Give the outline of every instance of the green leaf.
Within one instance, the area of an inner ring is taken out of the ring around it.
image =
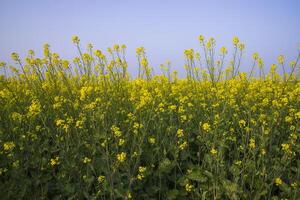
[[[198,169],[199,170],[193,170],[190,174],[189,173],[187,177],[192,180],[195,181],[203,183],[207,181],[207,177]]]
[[[289,187],[286,183],[281,183],[283,184],[279,185],[279,188],[284,192],[288,194],[292,193],[291,192],[291,189]]]
[[[164,160],[160,162],[159,167],[159,171],[163,173],[166,172],[170,171],[171,169],[171,161],[167,158],[164,159]]]
[[[206,200],[207,198],[206,197],[206,193],[209,191],[204,191],[201,196],[201,198],[202,200]]]
[[[206,170],[204,170],[203,174],[210,178],[213,178],[213,174],[210,172]]]
[[[175,189],[168,191],[167,194],[167,199],[170,200],[176,199],[179,194],[179,191]]]
[[[257,193],[256,194],[253,199],[254,200],[258,200],[263,198],[260,198],[264,196],[269,192],[266,190],[267,189],[263,190]]]

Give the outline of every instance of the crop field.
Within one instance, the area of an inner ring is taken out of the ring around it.
[[[267,72],[258,53],[253,53],[253,62],[248,73],[241,72],[240,65],[245,47],[237,37],[233,37],[233,52],[228,52],[226,48],[216,49],[216,39],[199,36],[198,41],[201,53],[192,49],[184,50],[186,77],[181,78],[176,71],[172,70],[170,61],[160,66],[162,74],[155,74],[149,64],[144,47],[136,48],[137,64],[137,77],[133,78],[127,70],[128,65],[125,54],[126,45],[114,45],[105,52],[96,49],[90,44],[83,48],[78,37],[74,36],[72,41],[79,54],[72,60],[63,60],[58,54],[51,51],[48,44],[44,45],[44,55],[39,59],[31,49],[26,58],[21,59],[16,52],[11,55],[15,67],[1,61],[0,92],[0,199],[166,199],[170,200],[181,199],[257,199],[300,199],[300,90],[299,53],[294,61],[288,62],[281,54]]]

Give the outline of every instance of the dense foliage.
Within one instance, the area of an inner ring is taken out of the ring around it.
[[[110,60],[99,50],[93,51],[90,44],[86,53],[81,50],[78,37],[74,37],[73,41],[79,50],[79,57],[74,58],[73,65],[49,50],[49,45],[44,45],[44,58],[34,58],[34,51],[30,51],[24,63],[15,52],[11,57],[19,65],[18,69],[1,63],[5,75],[0,78],[0,199],[175,199],[299,199],[300,155],[300,83],[298,79],[297,60],[291,63],[291,69],[285,69],[283,55],[277,58],[285,73],[281,77],[276,71],[276,65],[272,65],[270,72],[264,73],[262,59],[254,53],[254,63],[249,74],[238,72],[244,46],[236,37],[233,41],[235,52],[229,68],[223,69],[226,47],[221,47],[221,60],[215,60],[214,38],[205,42],[201,35],[199,39],[204,51],[204,60],[193,49],[185,50],[187,77],[180,80],[175,73],[170,70],[170,63],[162,67],[164,75],[153,76],[143,48],[138,48],[139,73],[137,79],[130,79],[127,70],[127,63],[124,56],[126,47],[117,45],[109,50]],[[259,67],[259,77],[253,77],[256,65]]]

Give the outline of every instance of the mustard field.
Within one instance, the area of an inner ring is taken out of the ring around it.
[[[63,60],[58,54],[51,51],[49,44],[44,44],[44,56],[38,59],[31,49],[26,58],[21,59],[17,53],[12,53],[13,67],[1,61],[0,94],[0,199],[178,199],[275,199],[300,199],[300,90],[299,53],[294,61],[288,62],[282,54],[266,72],[263,60],[258,53],[253,53],[253,63],[246,74],[240,66],[245,47],[237,37],[233,38],[233,52],[229,54],[227,48],[216,49],[216,39],[199,36],[198,40],[201,52],[192,49],[184,50],[186,77],[181,79],[176,71],[172,70],[170,61],[160,66],[163,73],[155,75],[149,64],[144,47],[136,48],[137,62],[137,77],[131,77],[125,55],[126,45],[115,45],[105,51],[95,50],[91,44],[83,49],[79,37],[75,36],[71,39],[78,50],[78,55],[72,60]]]

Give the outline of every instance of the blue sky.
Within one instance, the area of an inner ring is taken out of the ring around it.
[[[242,63],[242,70],[248,71],[252,53],[257,52],[264,58],[267,67],[274,62],[279,54],[285,54],[289,60],[296,58],[297,48],[300,42],[300,0],[254,0],[250,1],[234,0],[219,1],[209,0],[200,0],[196,1],[188,0],[183,1],[159,0],[146,1],[114,0],[106,1],[84,0],[80,1],[72,0],[28,0],[24,1],[16,0],[0,0],[0,60],[9,61],[11,52],[18,52],[23,58],[29,49],[35,50],[37,55],[41,56],[43,43],[49,43],[53,51],[58,52],[63,58],[71,58],[76,55],[76,50],[71,42],[72,35],[78,35],[81,39],[83,49],[89,41],[97,48],[103,50],[116,43],[128,45],[127,56],[129,63],[129,71],[135,75],[137,64],[135,57],[135,47],[145,46],[150,65],[154,67],[155,71],[159,72],[159,64],[171,59],[173,69],[177,69],[182,75],[184,62],[183,50],[190,48],[199,49],[197,38],[200,33],[207,37],[216,37],[218,47],[224,45],[231,49],[231,41],[233,36],[239,36],[240,40],[246,44],[245,56]],[[228,59],[229,61],[232,52],[230,50]]]

